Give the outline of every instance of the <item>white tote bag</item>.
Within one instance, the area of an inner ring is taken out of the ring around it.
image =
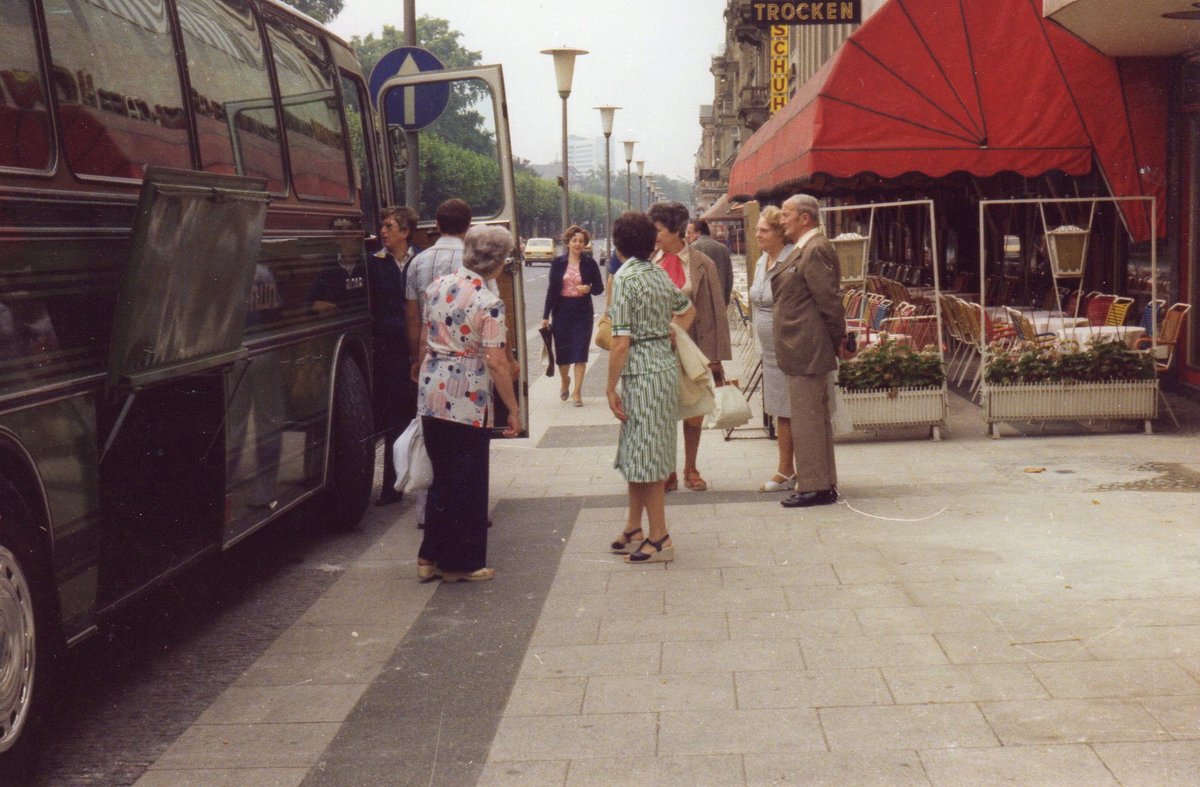
[[[703,428],[724,430],[737,428],[748,422],[752,417],[750,406],[741,390],[735,384],[725,384],[715,388],[714,406],[711,412],[706,416],[703,424]]]
[[[433,469],[425,448],[420,417],[415,417],[392,446],[394,467],[396,471],[395,491],[410,493],[430,488],[433,477]]]

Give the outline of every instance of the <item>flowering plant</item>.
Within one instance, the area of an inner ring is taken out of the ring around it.
[[[932,347],[918,351],[881,333],[880,341],[865,348],[854,358],[840,364],[837,384],[847,391],[905,388],[939,387],[944,383],[945,375],[940,356]]]
[[[1052,382],[1103,382],[1154,379],[1153,358],[1147,353],[1131,350],[1120,339],[1097,339],[1081,350],[1075,343],[1059,346],[1022,342],[1006,347],[998,343],[991,344],[984,379],[989,384],[1006,384]]]

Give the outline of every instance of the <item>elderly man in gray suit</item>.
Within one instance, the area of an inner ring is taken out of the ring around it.
[[[770,273],[773,298],[774,335],[778,364],[789,383],[796,476],[795,492],[781,502],[784,507],[804,507],[836,503],[838,496],[827,376],[837,369],[837,358],[846,356],[844,308],[839,294],[840,266],[833,246],[820,229],[818,201],[810,195],[800,194],[791,196],[782,204],[782,218],[786,237],[796,248]]]

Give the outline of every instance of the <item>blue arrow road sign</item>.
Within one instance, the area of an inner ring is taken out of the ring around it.
[[[390,125],[398,125],[409,131],[421,129],[436,121],[447,107],[450,93],[449,82],[440,82],[406,86],[388,93],[385,102],[385,122]],[[369,78],[369,87],[372,103],[376,102],[379,91],[387,80],[397,76],[413,75],[424,72],[441,70],[445,68],[436,56],[427,50],[417,47],[400,47],[385,54],[374,67]]]

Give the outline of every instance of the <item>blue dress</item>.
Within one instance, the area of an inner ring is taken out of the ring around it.
[[[598,264],[591,255],[585,255],[580,259],[579,268],[581,283],[591,285],[590,293],[579,297],[564,297],[562,293],[563,279],[568,266],[568,259],[565,254],[552,261],[547,290],[543,318],[552,318],[551,328],[554,342],[556,363],[561,366],[587,362],[594,321],[592,297],[603,294],[604,285]]]

